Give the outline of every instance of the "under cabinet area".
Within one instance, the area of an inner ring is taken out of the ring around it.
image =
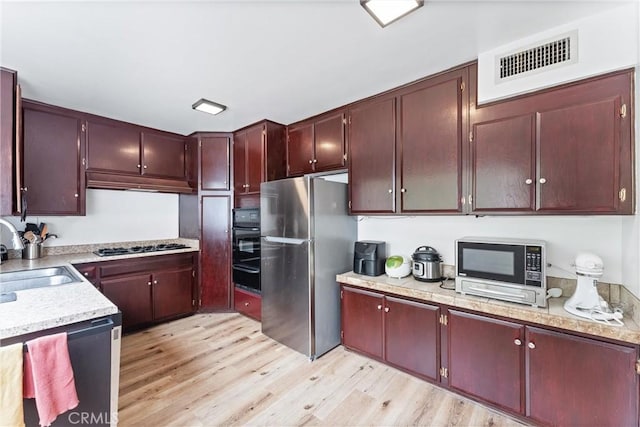
[[[392,365],[443,387],[539,425],[639,426],[639,396],[638,380],[639,346],[542,327],[517,320],[494,316],[426,301],[422,302],[397,295],[341,284],[342,344],[347,348]]]
[[[134,258],[75,265],[76,269],[101,290],[103,294],[113,302],[122,313],[123,328],[128,331],[162,321],[194,313],[198,307],[197,300],[198,291],[197,282],[197,253],[185,253]]]

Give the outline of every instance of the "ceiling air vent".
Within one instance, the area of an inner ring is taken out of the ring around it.
[[[528,75],[534,72],[540,72],[577,62],[577,30],[556,38],[504,55],[496,57],[496,72],[497,82],[501,82],[515,78],[522,77],[525,73]]]

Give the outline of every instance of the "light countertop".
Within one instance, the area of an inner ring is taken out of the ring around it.
[[[552,298],[548,300],[548,306],[544,308],[535,308],[530,306],[468,295],[464,295],[451,290],[439,288],[440,282],[434,283],[421,282],[416,280],[411,276],[400,279],[394,279],[384,275],[375,277],[360,275],[352,272],[337,275],[336,280],[340,283],[412,298],[471,310],[479,312],[552,327],[635,344],[640,344],[640,326],[633,321],[630,317],[625,315],[623,320],[624,326],[616,326],[599,323],[575,316],[565,311],[563,305],[566,298]]]

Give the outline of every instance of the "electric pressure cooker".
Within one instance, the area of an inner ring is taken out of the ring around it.
[[[442,281],[441,268],[441,257],[437,250],[429,246],[421,246],[416,249],[412,256],[413,263],[412,272],[415,279],[419,281],[430,282]]]

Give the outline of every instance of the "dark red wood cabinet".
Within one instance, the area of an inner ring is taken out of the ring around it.
[[[352,213],[374,213],[387,214],[395,212],[395,168],[396,100],[393,95],[360,103],[350,108],[348,112],[349,133],[349,190],[350,208]]]
[[[233,162],[234,190],[236,196],[260,194],[260,183],[286,177],[286,161],[285,126],[266,120],[234,132]]]
[[[197,252],[157,255],[145,257],[115,260],[73,265],[76,269],[101,290],[121,311],[125,331],[129,331],[167,320],[194,313],[197,308],[198,285],[197,280]]]
[[[141,166],[140,157],[140,133],[138,128],[133,125],[127,125],[106,119],[90,119],[87,124],[87,138],[88,142],[86,158],[86,169],[92,171],[120,172],[130,174],[139,174]]]
[[[261,320],[261,296],[257,294],[238,287],[234,287],[234,310],[249,317],[259,321]]]
[[[26,210],[29,215],[62,215],[69,216],[85,214],[85,184],[82,162],[84,155],[84,149],[86,122],[73,111],[25,100],[22,104],[23,128],[23,143],[24,185],[23,190],[26,196],[27,205]]]
[[[537,422],[546,425],[559,425],[628,426],[638,425],[638,376],[636,372],[638,353],[636,347],[603,342],[597,340],[569,335],[534,327],[527,327],[526,337],[527,367],[526,377],[527,383],[527,415]]]
[[[200,172],[201,176],[200,183],[200,189],[204,191],[225,191],[230,189],[230,174],[231,138],[227,136],[223,136],[203,134],[199,138],[200,152]]]
[[[17,106],[18,95],[17,72],[0,67],[0,215],[10,215],[18,209],[16,196],[21,192],[16,187],[16,176],[14,170],[14,165],[17,159],[18,150],[16,146],[17,113],[19,113]]]
[[[462,212],[463,180],[463,129],[467,127],[468,97],[468,68],[459,69],[428,79],[398,91],[398,144],[397,151],[399,178],[400,212],[458,213]]]
[[[632,109],[633,85],[633,71],[628,70],[608,74],[471,109],[470,147],[471,213],[489,213],[594,214],[629,214],[633,212],[633,160],[634,145],[632,137],[633,117]]]
[[[448,338],[449,344],[448,381],[451,388],[468,394],[516,413],[524,413],[524,388],[523,361],[524,325],[449,309],[448,314]]]
[[[143,131],[141,134],[141,141],[142,151],[141,155],[142,171],[143,175],[181,179],[185,179],[185,152],[187,151],[185,138],[181,136],[148,132]]]
[[[411,372],[420,376],[435,380],[439,378],[440,357],[439,350],[439,327],[438,318],[440,311],[438,306],[411,301],[347,286],[341,286],[342,342],[344,346]]]
[[[207,195],[201,197],[201,308],[206,310],[217,309],[231,309],[231,218],[231,195]]]
[[[345,135],[346,113],[344,109],[340,109],[288,126],[287,131],[287,176],[298,176],[310,173],[329,171],[344,168],[346,164],[346,146]]]

